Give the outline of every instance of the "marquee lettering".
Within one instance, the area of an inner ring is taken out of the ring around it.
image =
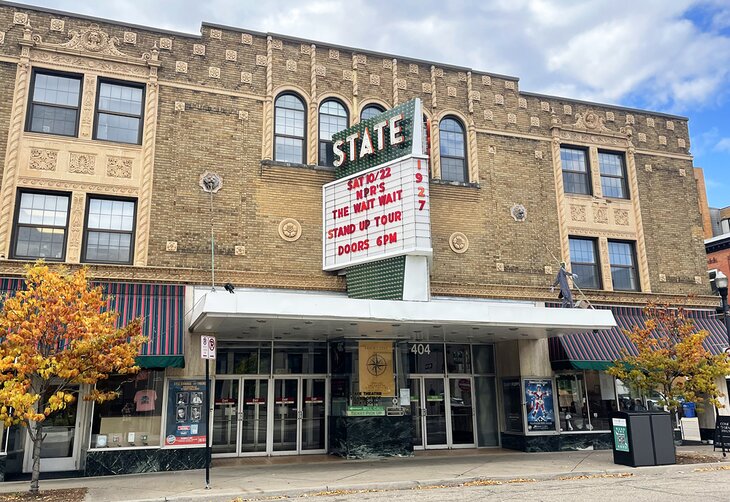
[[[347,161],[353,162],[358,159],[373,155],[386,148],[386,137],[389,139],[389,146],[395,146],[404,142],[405,138],[403,130],[402,121],[404,117],[403,112],[389,118],[388,120],[377,123],[372,126],[372,133],[369,126],[365,127],[361,138],[358,132],[353,133],[345,138],[335,141],[333,145],[333,151],[335,156],[334,167],[340,167]],[[385,132],[386,126],[390,134],[386,136]],[[347,150],[343,150],[346,145]]]

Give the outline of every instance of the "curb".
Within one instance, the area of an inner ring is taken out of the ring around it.
[[[568,477],[594,476],[628,474],[635,476],[659,475],[668,472],[687,471],[691,472],[698,468],[715,467],[728,462],[710,462],[712,463],[678,464],[659,466],[650,466],[635,468],[621,465],[625,468],[559,472],[532,476],[528,475],[517,478],[515,476],[473,477],[438,479],[427,482],[413,481],[399,481],[380,483],[374,483],[312,487],[307,489],[295,489],[245,492],[240,490],[232,490],[216,493],[212,491],[205,493],[143,499],[130,499],[130,502],[212,502],[230,502],[238,497],[245,501],[279,497],[298,498],[308,494],[338,490],[347,491],[388,491],[447,488],[460,486],[466,483],[488,480],[498,482],[505,482],[523,478],[525,483],[557,480]]]

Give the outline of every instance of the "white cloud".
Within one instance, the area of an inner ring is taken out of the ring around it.
[[[726,137],[721,139],[715,144],[714,150],[719,151],[730,152],[730,137]]]

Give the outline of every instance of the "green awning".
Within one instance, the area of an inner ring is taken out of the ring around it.
[[[162,369],[170,367],[175,368],[184,368],[184,355],[141,355],[136,357],[136,364],[142,368],[149,369]]]

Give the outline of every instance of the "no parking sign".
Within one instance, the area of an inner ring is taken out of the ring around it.
[[[205,359],[209,359],[216,360],[216,337],[203,335],[201,338],[201,358]]]

